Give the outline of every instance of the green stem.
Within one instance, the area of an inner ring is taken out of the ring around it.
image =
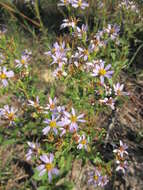
[[[138,53],[143,46],[143,44],[141,44],[136,51],[130,61],[128,65],[128,67],[131,65]]]
[[[38,0],[35,0],[35,7],[36,15],[40,23],[40,26],[43,31],[43,23],[41,19],[39,7],[39,3]]]

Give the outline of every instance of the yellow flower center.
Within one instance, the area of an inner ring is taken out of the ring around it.
[[[110,31],[111,34],[115,33],[115,29],[113,27]]]
[[[121,96],[119,95],[121,95],[121,91],[119,90],[117,90],[117,95]]]
[[[119,146],[121,147],[119,148],[122,153],[124,150],[123,146]]]
[[[55,107],[54,103],[53,105],[52,103],[50,106],[50,110],[51,108],[53,110]]]
[[[23,59],[22,58],[21,62],[24,66],[25,63],[25,60]]]
[[[88,50],[85,50],[84,53],[86,55],[88,55],[89,54]]]
[[[7,115],[9,120],[14,120],[14,113],[10,112],[12,113],[8,113]]]
[[[94,178],[95,181],[97,181],[99,177],[100,176],[95,175]]]
[[[104,69],[100,69],[99,72],[100,75],[104,76],[106,74],[106,70]]]
[[[79,0],[78,5],[80,8],[82,4],[82,0]]]
[[[53,169],[53,164],[49,163],[48,162],[45,166],[47,171],[49,171]]]
[[[77,120],[77,117],[75,116],[71,116],[71,120],[74,124]]]
[[[85,145],[86,144],[86,140],[85,139],[81,141],[81,144]]]
[[[2,79],[6,79],[6,74],[2,73],[0,75],[1,80]]]
[[[68,3],[67,2],[67,0],[64,0],[64,4]]]
[[[57,127],[56,126],[56,121],[51,121],[50,123],[50,127],[53,128]]]

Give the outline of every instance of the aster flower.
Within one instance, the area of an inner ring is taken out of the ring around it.
[[[58,6],[69,6],[71,1],[72,0],[60,0],[60,3],[58,3]]]
[[[77,116],[76,115],[74,108],[72,108],[72,113],[71,114],[66,111],[64,111],[65,118],[63,122],[63,127],[65,125],[69,125],[71,133],[72,132],[79,130],[78,129],[78,124],[76,124],[80,122],[83,123],[86,121],[83,119],[84,115],[85,114],[79,114],[81,115]]]
[[[59,125],[57,121],[59,119],[59,115],[58,117],[55,117],[54,113],[52,116],[52,119],[45,119],[44,122],[46,124],[48,124],[47,127],[45,127],[42,131],[44,135],[47,135],[48,134],[51,129],[55,134],[56,136],[58,134],[58,130],[57,129]]]
[[[118,84],[114,84],[113,86],[115,94],[115,95],[119,96],[124,95],[129,95],[129,93],[125,92],[123,92],[124,84],[120,85],[120,83],[116,83]]]
[[[50,56],[56,53],[56,52],[60,52],[63,56],[66,56],[66,54],[68,50],[66,47],[66,45],[64,41],[59,43],[57,42],[56,41],[53,45],[53,48],[51,49],[52,50],[44,53],[46,55],[50,55]]]
[[[111,64],[107,65],[106,67],[104,66],[105,62],[104,61],[99,64],[101,65],[96,65],[95,70],[94,68],[92,76],[99,76],[100,78],[101,83],[104,84],[104,79],[105,77],[109,79],[110,78],[111,78],[113,73],[115,72],[113,71],[108,70],[111,68]]]
[[[73,18],[72,17],[68,19],[64,19],[62,25],[61,23],[60,29],[67,28],[65,27],[70,27],[74,29],[76,27],[78,20],[79,19]]]
[[[99,101],[101,103],[103,103],[108,106],[111,107],[112,110],[116,109],[115,108],[115,101],[112,97],[108,98],[107,97],[102,100],[101,98]]]
[[[58,106],[57,108],[57,112],[62,115],[63,113],[64,115],[65,107],[66,106]]]
[[[101,184],[102,177],[101,174],[97,168],[95,168],[95,170],[89,173],[90,179],[88,181],[89,184],[95,186],[93,187],[98,187],[99,185],[100,184]]]
[[[53,56],[52,54],[52,58],[53,60],[51,64],[58,64],[59,68],[63,68],[61,67],[67,63],[67,58],[62,55],[61,52],[56,52]]]
[[[116,171],[120,171],[121,170],[125,175],[126,170],[128,167],[128,163],[125,159],[125,161],[121,161],[117,160],[116,162],[118,165],[116,169]]]
[[[61,133],[60,134],[61,137],[69,132],[70,128],[68,124],[67,126],[65,123],[65,120],[67,119],[63,118],[62,119],[59,123],[59,127],[60,125],[59,129]]]
[[[89,71],[93,71],[96,67],[96,65],[100,65],[103,61],[104,62],[101,58],[100,60],[93,60],[90,62],[86,62],[86,69],[89,73]]]
[[[78,54],[77,52],[77,57],[82,58],[83,58],[84,61],[87,61],[90,54],[89,50],[84,48],[78,47],[77,48],[79,52]]]
[[[77,36],[78,36],[79,39],[83,39],[83,37],[86,41],[87,37],[87,33],[88,27],[89,26],[82,24],[81,28],[77,26],[76,29],[76,30],[73,34]]]
[[[28,68],[28,64],[30,59],[28,55],[22,55],[20,60],[16,59],[15,58],[15,63],[17,63],[16,67],[19,68],[23,67]]]
[[[127,0],[123,0],[119,3],[118,7],[121,8],[126,9],[126,10],[134,12],[139,14],[139,12],[140,12],[138,7],[136,3],[133,1]]]
[[[53,76],[58,79],[59,78],[63,77],[62,76],[66,77],[67,75],[67,74],[63,69],[59,67],[60,68],[58,68],[53,72]]]
[[[26,49],[21,53],[26,56],[31,56],[32,54],[32,52],[27,49]]]
[[[104,177],[103,175],[99,183],[99,186],[103,187],[106,186],[109,181],[108,177],[106,176],[108,175],[104,175]]]
[[[84,149],[82,148],[87,149],[87,141],[85,135],[83,133],[82,137],[81,135],[78,141],[79,145],[78,144],[77,149]]]
[[[98,170],[100,169],[95,168],[94,171],[89,172],[89,177],[90,177],[88,181],[89,184],[94,186],[95,187],[104,187],[109,181],[107,175],[102,175],[100,171]]]
[[[96,52],[100,49],[98,48],[105,47],[107,43],[105,43],[107,42],[102,39],[103,38],[104,32],[102,31],[98,31],[98,32],[93,38],[90,42],[90,46],[89,47],[92,52]]]
[[[66,48],[65,43],[64,41],[59,43],[57,42],[56,41],[53,45],[53,47],[50,51],[43,53],[46,55],[51,57],[52,61],[51,65],[52,64],[58,64],[58,65],[60,68],[65,64],[67,63],[67,56],[66,58],[67,53],[69,50],[69,48]]]
[[[29,100],[28,99],[28,104],[36,109],[38,110],[36,111],[40,111],[44,108],[41,106],[40,105],[39,98],[40,97],[36,96],[36,100],[35,101]]]
[[[15,124],[16,114],[16,113],[18,110],[13,107],[9,107],[9,105],[5,105],[3,109],[2,107],[0,110],[0,116],[4,117],[5,119],[9,121],[10,125],[14,125]]]
[[[49,98],[49,103],[48,103],[46,108],[45,106],[45,110],[49,110],[53,112],[55,112],[57,108],[56,106],[57,102],[57,99],[56,96],[53,100],[50,96]]]
[[[116,25],[114,25],[108,24],[107,28],[104,29],[104,32],[108,34],[111,40],[115,40],[118,36],[119,35],[120,27]]]
[[[54,155],[50,153],[48,157],[46,154],[45,154],[41,156],[40,155],[40,159],[43,163],[44,161],[44,163],[38,166],[37,169],[40,173],[39,172],[39,176],[43,176],[47,171],[48,173],[48,178],[50,183],[52,179],[52,175],[58,175],[59,173],[59,171],[56,167],[55,169],[53,161],[54,159]]]
[[[107,96],[112,94],[112,88],[111,90],[110,86],[104,85],[106,97]]]
[[[37,156],[40,152],[41,151],[40,148],[40,144],[39,143],[27,142],[27,143],[29,147],[28,151],[26,155],[26,159],[27,161],[31,160],[32,156],[35,155]]]
[[[80,8],[84,10],[85,8],[89,7],[89,4],[84,0],[73,0],[72,5],[72,7],[76,8]]]
[[[8,84],[8,81],[6,81],[10,78],[14,77],[14,72],[12,71],[7,71],[7,68],[5,67],[1,68],[0,66],[0,79],[2,83],[2,84],[5,88]]]
[[[128,152],[126,151],[128,148],[129,147],[125,144],[123,144],[123,143],[120,139],[120,145],[119,149],[116,149],[112,151],[117,154],[122,158],[124,157],[124,154],[128,155]]]

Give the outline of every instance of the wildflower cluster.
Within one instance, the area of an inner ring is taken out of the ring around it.
[[[120,8],[121,8],[125,9],[129,11],[136,12],[138,14],[140,12],[135,2],[133,1],[126,0],[122,0],[118,6]]]
[[[76,9],[79,8],[84,10],[85,9],[88,7],[89,7],[89,5],[86,0],[60,0],[60,3],[58,3],[58,6],[67,6],[65,7],[71,6]]]
[[[121,170],[125,175],[126,170],[128,167],[128,163],[126,159],[127,154],[128,156],[127,148],[128,150],[128,146],[126,144],[122,144],[124,143],[120,140],[120,147],[118,149],[114,149],[113,151],[115,154],[116,158],[116,162],[117,166],[116,171],[120,171]]]
[[[99,23],[98,27],[92,30],[87,21],[82,14],[84,10],[90,8],[90,1],[82,0],[60,0],[58,4],[59,8],[65,6],[68,12],[68,18],[64,19],[59,28],[63,36],[60,36],[42,55],[46,60],[50,66],[53,75],[54,81],[51,86],[47,85],[45,89],[40,91],[37,87],[39,84],[33,85],[34,77],[31,75],[35,72],[31,65],[34,56],[33,52],[26,49],[22,51],[17,48],[12,39],[8,39],[11,42],[2,49],[6,50],[0,52],[0,74],[1,94],[9,92],[8,90],[12,91],[16,100],[20,105],[18,109],[8,103],[0,107],[0,115],[1,119],[6,121],[11,128],[16,128],[16,135],[23,139],[27,142],[26,147],[28,149],[25,158],[34,168],[34,178],[40,182],[37,184],[47,184],[46,188],[50,189],[54,182],[56,176],[63,177],[70,170],[72,160],[79,158],[83,160],[83,164],[92,161],[95,169],[88,171],[88,185],[92,185],[95,187],[104,187],[109,182],[114,161],[110,159],[109,163],[105,163],[100,153],[100,149],[98,149],[103,142],[106,133],[104,128],[98,128],[96,118],[101,111],[115,112],[118,105],[124,96],[130,95],[124,89],[124,85],[120,82],[118,77],[120,70],[126,66],[127,62],[128,47],[125,42],[121,39],[121,23]],[[120,140],[120,147],[114,150],[117,166],[116,171],[121,171],[125,173],[128,164],[126,158],[128,154],[126,145]],[[5,32],[0,32],[0,39],[7,40],[4,36]],[[25,1],[25,3],[35,3],[35,1]],[[9,53],[11,55],[10,62],[8,57]],[[122,7],[126,5],[122,4]]]
[[[39,97],[36,97],[36,101],[28,100],[28,105],[34,107],[39,113],[39,107],[41,111],[41,112],[45,118],[43,122],[43,123],[47,125],[44,127],[42,131],[43,135],[48,137],[49,138],[52,134],[54,138],[66,136],[72,137],[76,134],[78,138],[76,142],[77,149],[83,149],[87,150],[87,147],[88,141],[84,133],[79,131],[80,127],[79,123],[84,123],[86,122],[83,117],[84,117],[84,114],[77,115],[74,109],[75,108],[71,108],[71,113],[67,111],[65,107],[63,106],[58,106],[58,103],[56,98],[52,99],[50,96],[48,100],[49,101],[47,105],[44,107],[40,106],[39,101]],[[40,172],[38,176],[41,176],[46,173],[47,170],[49,178],[49,182],[50,182],[52,178],[52,174],[59,174],[58,170],[54,168],[53,161],[54,156],[51,152],[48,158],[48,156],[40,147],[39,143],[28,142],[29,149],[27,155],[26,153],[26,158],[28,161],[33,159],[34,158],[38,158],[45,163],[37,167],[38,171]]]
[[[95,168],[94,171],[89,172],[89,178],[88,182],[89,184],[94,186],[95,188],[98,187],[103,187],[107,184],[109,180],[107,175],[103,175],[100,170],[99,168]]]

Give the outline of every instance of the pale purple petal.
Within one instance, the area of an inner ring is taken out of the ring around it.
[[[53,168],[52,173],[56,175],[60,174],[59,173],[59,170],[57,168]]]
[[[75,112],[74,108],[72,108],[72,112],[73,116],[75,116]]]
[[[103,85],[104,82],[104,76],[100,76],[100,80]]]
[[[48,134],[48,132],[49,132],[51,128],[48,126],[47,127],[42,130],[42,131],[44,135]]]
[[[85,117],[84,116],[84,114],[80,114],[77,118],[78,119]]]
[[[45,163],[49,163],[50,162],[48,156],[44,154],[45,155],[40,156],[40,159]]]
[[[7,72],[6,73],[7,77],[9,78],[14,77],[14,72],[13,71],[9,71]]]
[[[8,84],[7,80],[5,79],[3,79],[2,82],[4,87],[6,87]]]
[[[48,178],[50,183],[52,179],[52,174],[50,170],[48,173]]]
[[[111,68],[111,64],[110,64],[106,66],[105,69],[105,70],[109,70]]]
[[[41,172],[39,174],[40,177],[44,175],[46,173],[46,169],[45,169],[41,170]]]
[[[49,158],[49,162],[52,163],[54,158],[54,155],[50,153]]]
[[[66,111],[64,111],[64,115],[68,117],[69,118],[72,116]]]
[[[39,172],[45,168],[45,165],[43,164],[41,165],[40,165],[36,168]]]

